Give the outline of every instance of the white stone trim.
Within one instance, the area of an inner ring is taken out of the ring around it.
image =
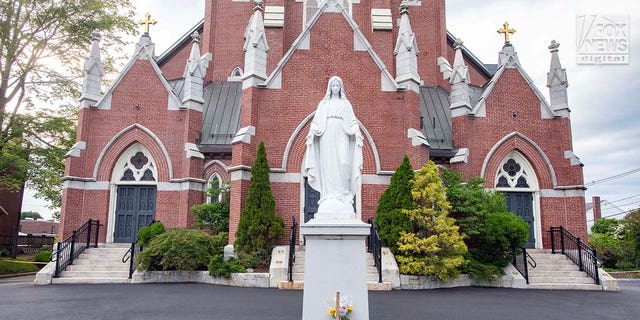
[[[112,172],[111,181],[128,184],[128,183],[143,184],[149,183],[155,185],[158,180],[157,166],[153,157],[148,150],[148,149],[138,142],[136,142],[124,151],[117,160]],[[148,162],[140,169],[133,167],[130,162],[130,160],[137,152],[141,152],[148,158]],[[127,169],[132,171],[135,180],[131,181],[122,181],[121,179],[124,173]],[[151,170],[154,180],[152,181],[141,181],[142,176],[146,170]]]
[[[189,158],[198,158],[203,159],[206,157],[199,150],[196,144],[192,143],[185,143],[184,146],[186,156],[187,160]]]
[[[459,148],[453,158],[450,159],[450,164],[461,163],[468,163],[469,151],[470,153],[469,148]]]
[[[580,197],[584,197],[585,195],[585,189],[581,189],[577,188],[579,189],[541,189],[540,192],[540,196],[542,197],[557,198]]]
[[[251,136],[255,136],[255,132],[256,128],[253,126],[245,126],[247,127],[240,128],[234,137],[231,143],[232,145],[234,144],[241,143],[250,144],[251,142]]]
[[[564,158],[570,160],[570,165],[573,166],[583,166],[583,164],[579,159],[574,153],[572,150],[565,150],[564,153]]]
[[[173,179],[173,170],[172,166],[171,159],[166,148],[158,136],[154,134],[151,130],[137,123],[135,123],[125,128],[112,137],[109,141],[105,146],[98,157],[94,168],[93,177],[93,181],[97,180],[97,177],[100,166],[107,151],[113,143],[119,139],[123,135],[127,132],[135,128],[139,129],[151,136],[153,140],[157,143],[163,154],[167,163],[169,174],[169,179]]]
[[[90,181],[68,180],[64,180],[63,183],[63,189],[68,189],[89,190],[109,190],[109,181]]]
[[[64,158],[73,157],[80,157],[81,151],[86,149],[86,142],[84,141],[77,141],[71,148],[64,156]]]
[[[271,27],[274,28],[280,28],[284,27],[285,15],[285,10],[284,6],[265,6],[264,15],[264,27],[267,28]]]
[[[422,132],[418,130],[413,128],[409,128],[408,130],[407,128],[407,138],[411,139],[412,148],[413,147],[415,147],[423,145],[429,147],[431,146]]]
[[[557,186],[557,182],[556,175],[551,162],[540,146],[537,145],[534,141],[529,138],[518,132],[512,132],[501,139],[493,146],[487,154],[483,162],[480,175],[481,178],[485,178],[486,170],[489,161],[497,149],[504,143],[512,137],[517,136],[525,140],[533,146],[537,150],[539,154],[544,160],[550,173],[552,181],[552,185],[555,187]]]
[[[370,174],[363,174],[361,178],[361,181],[362,185],[388,185],[390,184],[391,176],[386,175]]]
[[[391,9],[381,9],[371,8],[371,23],[373,31],[380,30],[393,30],[393,25]]]
[[[501,161],[497,172],[494,173],[494,184],[493,188],[503,190],[503,188],[499,188],[495,186],[497,184],[499,177],[505,174],[500,174],[502,170],[503,165],[510,159],[514,159],[521,168],[517,174],[512,178],[508,177],[510,188],[504,188],[504,190],[513,191],[527,191],[525,190],[537,191],[539,188],[538,180],[535,174],[535,171],[528,160],[517,150],[513,150],[506,155]],[[529,185],[529,188],[516,188],[515,185],[520,177],[524,177]]]

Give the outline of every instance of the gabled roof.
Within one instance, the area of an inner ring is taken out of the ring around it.
[[[156,58],[156,61],[159,66],[161,66],[165,63],[182,49],[183,47],[192,43],[192,39],[191,35],[195,32],[202,33],[204,26],[204,18],[195,25],[190,29],[183,35],[174,43],[167,49]]]
[[[347,22],[353,31],[355,36],[355,41],[359,41],[361,46],[368,52],[373,60],[381,71],[382,83],[383,89],[392,91],[406,89],[398,84],[378,55],[374,51],[372,46],[361,31],[356,23],[341,4],[337,3],[333,3],[326,1],[317,11],[311,20],[293,43],[291,47],[278,63],[276,67],[264,82],[264,86],[268,88],[278,88],[281,84],[281,74],[284,67],[293,55],[295,51],[299,49],[308,38],[310,31],[315,25],[323,13],[326,12],[330,5],[334,5],[338,7],[340,12]]]
[[[478,68],[480,72],[487,77],[490,78],[494,75],[496,71],[497,65],[491,64],[485,64],[481,62],[479,58],[478,58],[468,49],[463,45],[461,48],[463,55],[466,59],[464,60],[471,63]],[[447,37],[447,41],[450,46],[452,46],[456,39],[456,38],[451,32],[447,30],[446,33]]]
[[[164,76],[158,65],[152,56],[152,48],[153,44],[148,34],[144,34],[136,46],[136,51],[132,57],[119,74],[117,78],[113,82],[109,88],[96,105],[98,109],[111,109],[111,97],[113,92],[119,85],[129,71],[138,60],[144,60],[149,62],[168,94],[168,98],[167,105],[170,110],[179,110],[182,104],[174,92],[172,87]]]

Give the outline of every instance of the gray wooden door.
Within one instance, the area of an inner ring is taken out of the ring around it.
[[[130,243],[137,240],[137,234],[139,229],[148,225],[154,220],[156,203],[156,186],[118,186],[117,192],[116,215],[114,238],[114,242],[126,243]]]
[[[525,243],[525,248],[534,248],[535,246],[534,220],[533,213],[533,200],[532,193],[524,192],[506,192],[507,206],[508,210],[514,213],[525,221],[529,224],[529,238],[526,244]]]

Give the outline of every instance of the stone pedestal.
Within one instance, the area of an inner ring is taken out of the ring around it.
[[[334,305],[335,294],[340,291],[341,297],[351,297],[353,309],[351,320],[369,320],[368,295],[366,277],[366,251],[365,240],[370,231],[370,225],[354,219],[344,220],[314,219],[301,226],[301,235],[306,237],[303,312],[303,320],[329,320],[329,308]]]

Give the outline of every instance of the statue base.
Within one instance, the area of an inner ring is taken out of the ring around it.
[[[303,307],[303,320],[330,320],[329,309],[335,306],[336,292],[340,292],[341,297],[351,301],[353,309],[350,319],[355,320],[369,320],[368,293],[366,279],[366,251],[365,240],[370,232],[370,225],[355,219],[343,219],[338,220],[314,219],[301,226],[301,235],[306,236],[304,286]]]
[[[323,220],[356,220],[354,211],[353,204],[349,202],[344,202],[334,198],[330,198],[328,199],[323,199],[319,204],[318,210],[315,215],[314,219]]]

